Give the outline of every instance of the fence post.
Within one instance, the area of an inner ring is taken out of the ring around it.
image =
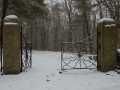
[[[117,52],[117,33],[116,24],[114,20],[110,18],[104,18],[100,20],[99,20],[97,25],[98,27],[98,32],[99,30],[98,37],[98,47],[99,45],[98,50],[98,70],[102,72],[106,72],[110,70],[115,70],[116,68]]]
[[[20,22],[18,17],[14,15],[9,15],[4,18],[3,29],[3,74],[19,74],[20,72],[20,43],[21,45],[20,40]]]

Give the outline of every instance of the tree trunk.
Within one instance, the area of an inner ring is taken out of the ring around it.
[[[3,4],[2,15],[1,28],[2,31],[3,29],[3,21],[6,15],[8,4],[8,0],[3,0]]]

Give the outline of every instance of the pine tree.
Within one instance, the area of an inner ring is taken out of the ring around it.
[[[10,0],[9,3],[8,7],[9,11],[9,13],[12,13],[17,15],[17,16],[26,18],[30,20],[30,19],[34,19],[36,16],[40,16],[47,15],[47,11],[46,7],[44,3],[44,0]]]

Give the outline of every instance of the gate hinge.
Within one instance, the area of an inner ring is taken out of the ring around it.
[[[97,45],[99,49],[101,46],[100,44]]]
[[[99,71],[101,66],[98,64],[97,67],[98,72]]]
[[[99,30],[97,32],[99,35],[101,31]]]
[[[3,45],[1,45],[1,48],[3,48]]]

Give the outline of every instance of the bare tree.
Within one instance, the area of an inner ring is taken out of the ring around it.
[[[108,10],[110,14],[110,17],[114,19],[118,24],[119,25],[120,21],[119,23],[120,17],[120,0],[102,0],[102,2],[106,7]],[[119,28],[119,26],[117,27]]]

